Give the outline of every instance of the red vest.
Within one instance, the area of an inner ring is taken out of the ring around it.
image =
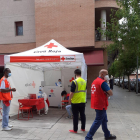
[[[12,92],[13,91],[5,93],[0,92],[0,100],[7,101],[12,100],[13,97]],[[7,89],[11,89],[11,87],[9,81],[4,77],[2,77],[0,81],[0,85],[1,87],[1,82],[4,81],[5,83],[5,88]]]
[[[108,102],[108,98],[106,94],[102,89],[101,86],[103,82],[104,82],[106,81],[102,79],[98,77],[98,78],[94,80],[91,86],[91,108],[101,110],[105,109],[106,110],[107,110]]]

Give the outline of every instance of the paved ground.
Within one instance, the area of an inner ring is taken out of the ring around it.
[[[34,114],[34,118],[29,120],[30,121],[20,121],[16,119],[17,116],[13,117],[10,119],[10,123],[14,125],[14,127],[12,131],[8,132],[0,131],[0,140],[28,140],[28,139],[32,140],[36,139],[37,140],[84,140],[85,137],[95,117],[95,113],[94,110],[90,109],[90,101],[89,99],[86,108],[87,123],[86,124],[86,132],[81,132],[79,128],[78,134],[73,134],[68,132],[69,129],[72,129],[72,120],[70,119],[64,119],[67,115],[65,111],[66,110],[63,110],[51,108],[48,115],[39,116],[35,115]],[[123,89],[115,86],[114,89],[114,94],[109,101],[110,104],[107,113],[108,111],[108,128],[110,129],[111,133],[115,134],[117,136],[117,140],[140,140],[140,95],[137,95],[133,92],[128,92],[127,90],[123,90]],[[94,137],[94,140],[103,140],[104,138],[103,132],[102,131],[100,127]],[[79,127],[80,129],[80,125],[79,123]]]

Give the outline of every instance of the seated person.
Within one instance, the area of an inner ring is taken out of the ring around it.
[[[43,89],[40,85],[38,96],[38,98],[44,98],[45,107],[44,108],[44,114],[46,115],[48,112],[48,104],[46,103],[47,97],[47,95],[44,91],[43,93]],[[40,114],[40,110],[36,111],[39,113],[37,114]]]
[[[61,79],[58,79],[58,82],[54,84],[56,84],[56,86],[62,87]]]
[[[68,115],[69,116],[65,117],[71,119],[72,117],[72,112],[71,105],[67,105],[66,108]],[[66,91],[62,91],[61,96],[64,97],[64,100],[68,100],[69,98],[69,96],[67,96],[67,92]]]

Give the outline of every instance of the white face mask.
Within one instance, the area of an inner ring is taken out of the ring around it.
[[[104,78],[105,81],[109,81],[109,76],[107,74]]]

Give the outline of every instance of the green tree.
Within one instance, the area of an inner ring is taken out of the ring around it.
[[[114,80],[114,77],[119,77],[119,87],[120,85],[120,78],[122,75],[122,73],[121,62],[117,60],[115,60],[112,64],[110,68],[109,69],[109,75],[111,76],[112,74]]]
[[[123,75],[127,75],[128,79],[128,88],[130,92],[130,78],[129,78],[131,74],[136,68],[136,58],[137,58],[134,51],[128,52],[130,51],[122,51],[124,52],[119,55],[119,60],[121,63],[122,67]]]
[[[111,76],[115,77],[116,71],[116,67],[114,63],[114,61],[108,71],[109,72],[109,76],[113,75]]]
[[[105,32],[101,31],[103,30],[101,28],[100,31],[103,35],[103,33],[108,37],[112,39],[113,43],[109,45],[103,46],[106,48],[107,48],[109,54],[113,54],[114,52],[118,51],[120,55],[118,57],[118,62],[121,68],[122,73],[128,76],[128,84],[130,85],[129,75],[136,69],[136,58],[140,56],[140,0],[117,0],[118,4],[120,7],[120,9],[116,10],[112,10],[112,14],[110,15],[111,19],[111,21],[109,22],[107,22],[107,27]],[[122,19],[121,22],[118,20]],[[116,65],[116,69],[119,70],[117,67]],[[129,89],[130,91],[130,87],[129,85]],[[117,72],[116,75],[118,75]]]
[[[132,50],[132,48],[135,52],[137,56],[138,55],[140,54],[138,50],[138,49],[140,46],[140,25],[140,1],[138,0],[122,0],[118,2],[118,4],[120,7],[120,9],[116,10],[112,10],[112,14],[109,16],[111,17],[111,21],[109,22],[107,22],[107,28],[104,34],[110,38],[112,39],[113,43],[109,45],[107,45],[108,51],[115,52],[113,51],[119,50],[119,52],[121,52],[126,49],[127,50]],[[99,30],[103,33],[102,29]],[[120,22],[118,21],[121,19],[122,19]]]

